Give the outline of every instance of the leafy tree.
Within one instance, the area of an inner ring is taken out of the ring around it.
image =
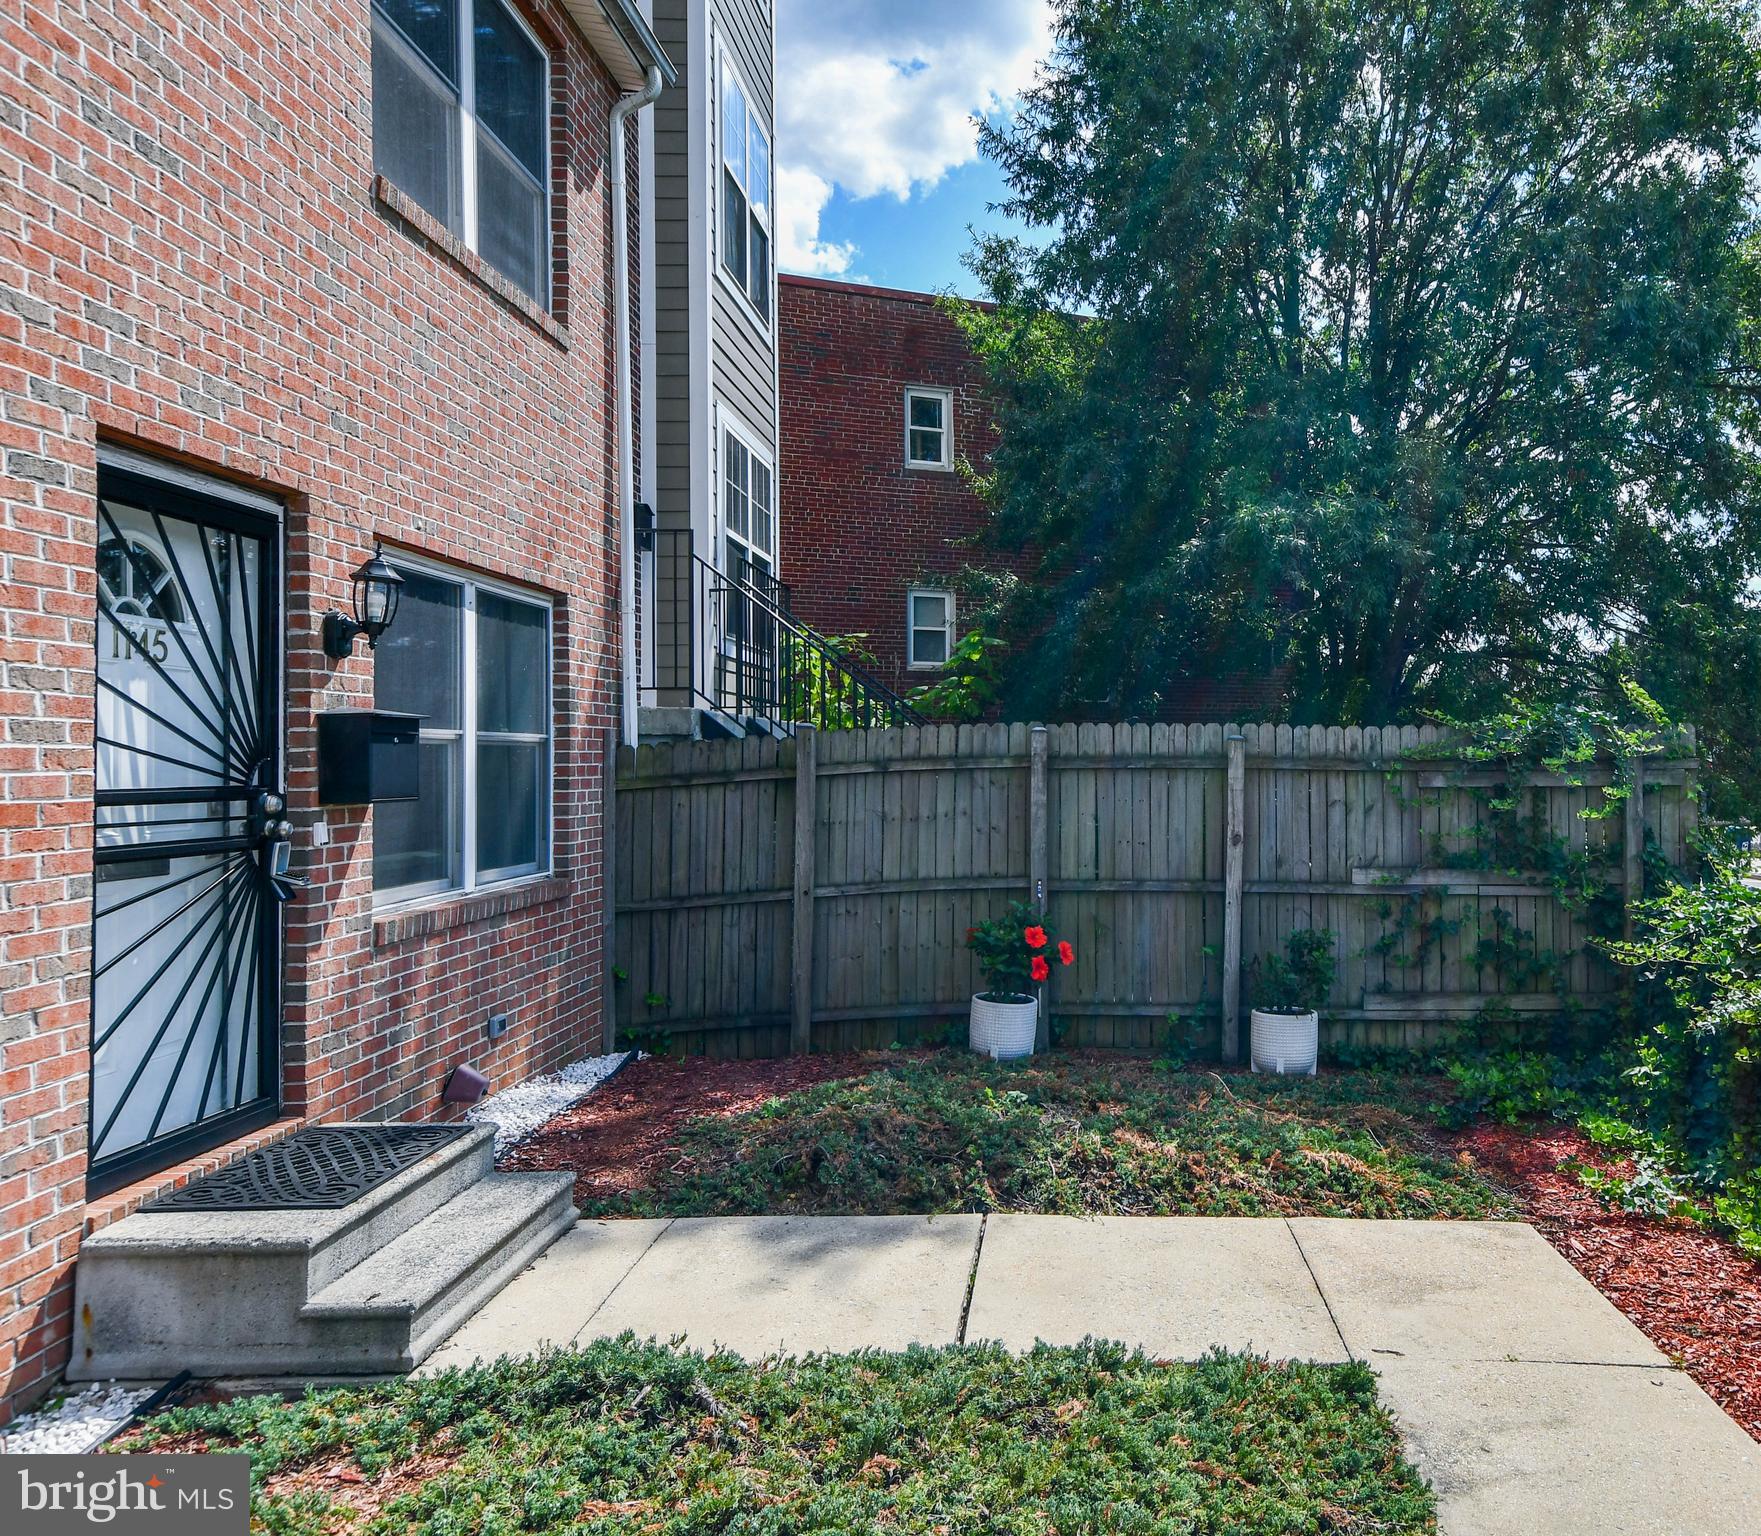
[[[957,642],[940,676],[912,691],[907,701],[930,719],[948,721],[979,721],[998,695],[1005,642],[986,634],[981,628],[972,628]]]
[[[1674,714],[1710,726],[1741,778],[1761,783],[1757,701],[1761,311],[1752,166],[1761,143],[1761,44],[1746,0],[1059,0],[1056,51],[1013,120],[982,130],[1030,236],[982,238],[970,258],[996,308],[959,311],[992,381],[1003,438],[982,486],[994,510],[990,539],[1043,551],[1041,570],[1006,589],[991,620],[1018,644],[1005,701],[1020,712],[1152,712],[1172,682],[1250,663],[1284,676],[1293,719],[1373,722],[1490,711],[1516,692],[1570,698],[1632,674]]]

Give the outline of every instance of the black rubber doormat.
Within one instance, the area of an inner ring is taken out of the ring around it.
[[[242,1211],[287,1209],[332,1209],[344,1206],[471,1131],[467,1125],[309,1126],[141,1207],[146,1211]]]

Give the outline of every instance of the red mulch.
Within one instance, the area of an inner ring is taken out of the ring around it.
[[[508,1169],[575,1170],[577,1204],[649,1185],[676,1160],[677,1132],[686,1121],[706,1117],[731,1117],[758,1108],[772,1098],[832,1080],[861,1076],[875,1069],[881,1054],[850,1053],[743,1060],[645,1058],[631,1063],[576,1106],[550,1121],[542,1130],[503,1155],[499,1165]]]
[[[1668,1356],[1677,1360],[1750,1436],[1761,1442],[1761,1262],[1745,1257],[1732,1244],[1685,1221],[1656,1219],[1610,1208],[1561,1165],[1573,1159],[1608,1169],[1616,1165],[1576,1130],[1566,1127],[1518,1127],[1480,1124],[1458,1134],[1452,1142],[1488,1176],[1515,1193],[1532,1225]]]

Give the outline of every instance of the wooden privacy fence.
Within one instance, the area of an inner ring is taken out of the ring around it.
[[[1607,1000],[1620,984],[1613,968],[1589,946],[1587,909],[1560,896],[1561,873],[1592,882],[1616,903],[1639,885],[1644,844],[1680,865],[1696,813],[1692,732],[1683,732],[1679,754],[1638,764],[1635,791],[1602,820],[1579,814],[1603,806],[1612,765],[1589,766],[1577,784],[1547,773],[1524,773],[1514,800],[1542,869],[1513,866],[1510,845],[1485,853],[1512,775],[1497,767],[1446,760],[1447,740],[1431,728],[1003,724],[913,727],[619,749],[614,780],[614,992],[619,1036],[667,1034],[686,1049],[743,1055],[883,1045],[939,1032],[964,1015],[980,982],[963,942],[967,928],[1019,899],[1044,900],[1079,957],[1055,973],[1046,1009],[1073,1043],[1153,1047],[1174,1028],[1234,1055],[1247,965],[1301,928],[1331,929],[1339,965],[1325,1017],[1331,1037],[1368,1045],[1419,1045],[1493,1003],[1515,1015],[1554,1013]]]

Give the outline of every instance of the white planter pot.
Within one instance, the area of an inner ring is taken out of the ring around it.
[[[1037,1024],[1038,1000],[1030,996],[1022,1001],[995,1001],[983,995],[973,995],[971,1002],[969,1041],[971,1050],[998,1060],[1018,1059],[1031,1055],[1034,1049]]]
[[[1316,1075],[1318,1062],[1318,1013],[1297,1014],[1269,1012],[1253,1009],[1251,1013],[1251,1063],[1253,1072],[1283,1075]]]

